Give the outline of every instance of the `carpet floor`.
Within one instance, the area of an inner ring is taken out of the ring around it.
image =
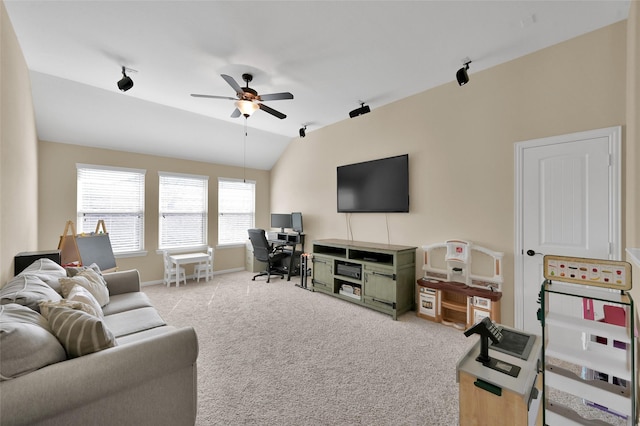
[[[252,272],[239,272],[215,276],[211,282],[190,282],[185,286],[167,288],[161,284],[143,288],[168,324],[179,326],[194,326],[199,340],[198,377],[198,425],[454,425],[458,424],[458,386],[456,380],[456,362],[476,342],[475,338],[467,339],[461,331],[418,318],[414,312],[405,313],[394,322],[390,316],[323,294],[304,290],[294,285],[299,279],[288,281],[276,278],[267,284],[263,276],[252,282]]]

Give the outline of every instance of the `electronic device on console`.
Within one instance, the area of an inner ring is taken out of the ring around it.
[[[356,279],[361,279],[361,265],[350,264],[339,262],[337,262],[336,271],[338,275],[340,275]]]

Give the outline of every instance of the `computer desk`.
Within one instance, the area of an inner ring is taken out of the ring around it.
[[[294,233],[279,232],[275,233],[276,239],[271,238],[267,240],[276,247],[289,247],[291,251],[290,261],[287,273],[287,281],[290,281],[291,275],[294,268],[295,261],[294,257],[297,250],[297,246],[300,245],[300,252],[304,252],[304,246],[305,234],[299,233]],[[290,251],[285,249],[286,252]]]

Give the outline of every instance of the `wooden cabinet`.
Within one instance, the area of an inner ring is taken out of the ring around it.
[[[395,319],[401,314],[414,308],[415,278],[415,257],[416,247],[372,243],[333,239],[315,241],[313,245],[313,269],[312,290],[321,292],[389,314]]]

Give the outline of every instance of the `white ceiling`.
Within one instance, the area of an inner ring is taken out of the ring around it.
[[[289,143],[301,143],[297,133],[302,124],[308,124],[308,133],[346,118],[363,101],[375,108],[454,80],[465,56],[471,59],[469,84],[473,84],[473,73],[627,18],[630,0],[580,1],[254,1],[104,1],[4,0],[30,71],[38,135],[43,140],[75,144],[269,170]],[[296,99],[264,102],[289,116],[283,121],[259,110],[247,120],[246,157],[244,150],[244,117],[232,119],[233,100],[191,98],[190,93],[236,96],[219,74],[229,74],[244,87],[241,75],[246,72],[254,73],[250,86],[262,94],[289,91]],[[136,85],[125,93],[116,88],[122,64],[139,72],[129,74]]]

